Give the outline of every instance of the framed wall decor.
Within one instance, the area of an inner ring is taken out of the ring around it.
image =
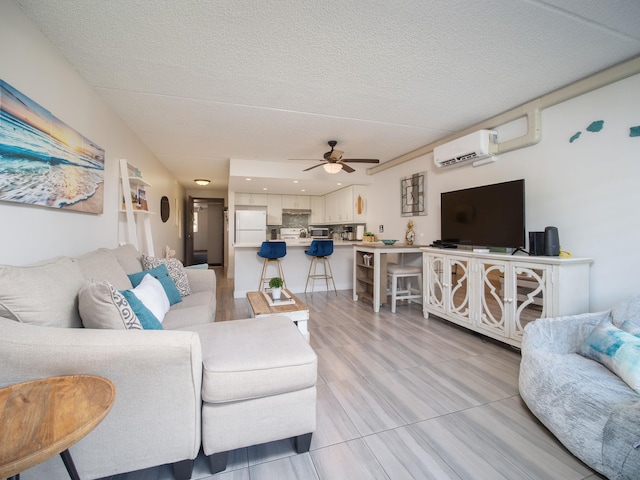
[[[14,202],[95,214],[103,214],[105,150],[67,125],[47,110],[4,81],[0,81],[0,201]]]
[[[427,171],[401,178],[401,216],[412,216],[427,215],[426,189],[427,181]]]

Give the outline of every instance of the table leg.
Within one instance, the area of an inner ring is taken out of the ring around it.
[[[375,250],[373,260],[374,269],[373,278],[373,309],[375,313],[379,313],[381,304],[380,291],[380,254],[378,250]]]
[[[81,480],[78,474],[71,456],[68,449],[60,453],[60,455],[66,468],[71,480]]]

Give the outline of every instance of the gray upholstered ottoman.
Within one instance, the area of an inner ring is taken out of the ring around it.
[[[192,327],[200,336],[203,354],[202,419],[202,441],[204,452],[210,459],[213,474],[226,469],[228,451],[239,448],[287,438],[294,437],[298,453],[308,452],[316,421],[316,396],[317,358],[315,353],[292,321],[286,317],[270,317],[220,322]]]

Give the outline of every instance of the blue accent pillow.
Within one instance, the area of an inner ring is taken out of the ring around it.
[[[136,296],[131,290],[120,290],[120,292],[126,299],[133,310],[143,328],[143,329],[156,330],[163,330],[164,328],[160,322],[153,314]]]
[[[577,353],[601,363],[624,381],[635,391],[640,393],[640,339],[616,327],[610,322],[606,320],[599,323],[592,331],[585,341],[579,348]]]
[[[170,275],[166,265],[162,264],[152,269],[128,275],[129,278],[134,288],[138,286],[146,274],[149,274],[159,280],[168,298],[171,306],[182,301],[182,297],[174,281]]]

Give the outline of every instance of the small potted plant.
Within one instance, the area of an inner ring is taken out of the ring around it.
[[[269,282],[269,286],[271,289],[271,295],[273,300],[279,300],[281,297],[282,288],[284,283],[282,279],[283,278],[277,277],[272,277]]]
[[[371,232],[368,231],[363,234],[363,242],[374,242],[375,240],[375,234]]]

